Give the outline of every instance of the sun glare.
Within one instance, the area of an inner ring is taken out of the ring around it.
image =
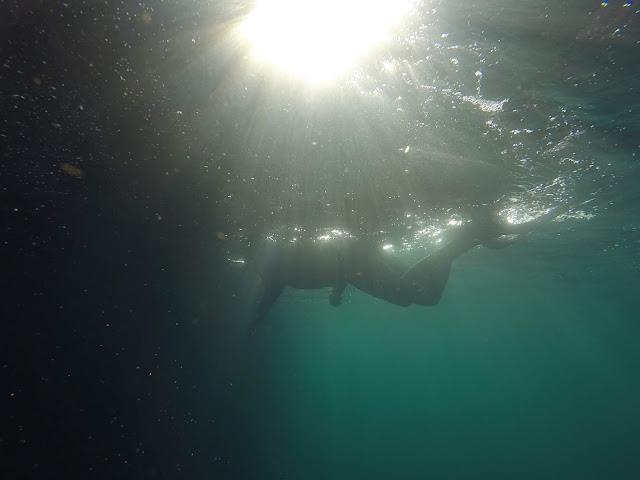
[[[412,3],[408,0],[260,0],[255,8],[241,27],[243,33],[249,40],[257,57],[268,61],[284,70],[304,77],[312,81],[321,81],[330,79],[345,71],[357,58],[385,40],[392,25],[398,22],[409,12]]]

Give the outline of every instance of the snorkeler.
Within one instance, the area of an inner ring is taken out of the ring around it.
[[[412,304],[431,306],[438,304],[446,286],[453,260],[478,245],[483,245],[489,248],[501,248],[514,244],[559,216],[574,208],[575,203],[553,209],[528,222],[517,224],[506,223],[495,216],[474,219],[453,230],[442,247],[418,262],[407,270],[399,259],[384,252],[377,243],[369,239],[346,236],[339,236],[322,240],[301,238],[294,241],[266,241],[248,267],[261,277],[264,292],[248,328],[249,335],[255,333],[257,327],[286,286],[302,289],[332,288],[329,298],[331,305],[339,306],[344,288],[349,284],[366,293],[396,305],[405,307]]]

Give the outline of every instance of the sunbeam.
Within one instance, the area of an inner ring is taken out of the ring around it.
[[[315,83],[333,78],[348,69],[356,59],[384,41],[388,36],[390,28],[408,14],[413,4],[407,0],[261,0],[240,28],[249,40],[257,58],[265,60],[287,72],[295,74]]]

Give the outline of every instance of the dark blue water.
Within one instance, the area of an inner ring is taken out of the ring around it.
[[[6,478],[230,478],[634,479],[640,476],[639,296],[640,15],[638,2],[419,2],[384,43],[360,57],[332,81],[318,85],[257,60],[237,29],[254,6],[240,2],[172,1],[0,2],[0,170],[2,291],[0,345],[0,463]],[[439,247],[438,239],[481,207],[519,223],[570,201],[578,207],[521,242],[500,251],[477,247],[456,260],[443,299],[437,307],[397,307],[348,286],[339,308],[328,304],[329,290],[285,290],[252,338],[244,336],[251,310],[261,291],[256,278],[240,275],[252,243],[281,227],[337,229],[371,237],[408,265]]]

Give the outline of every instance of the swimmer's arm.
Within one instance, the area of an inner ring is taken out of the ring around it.
[[[265,288],[263,296],[254,314],[251,322],[247,329],[247,334],[251,336],[257,332],[257,328],[270,309],[273,304],[284,290],[285,284],[283,283],[276,285],[271,285]]]

